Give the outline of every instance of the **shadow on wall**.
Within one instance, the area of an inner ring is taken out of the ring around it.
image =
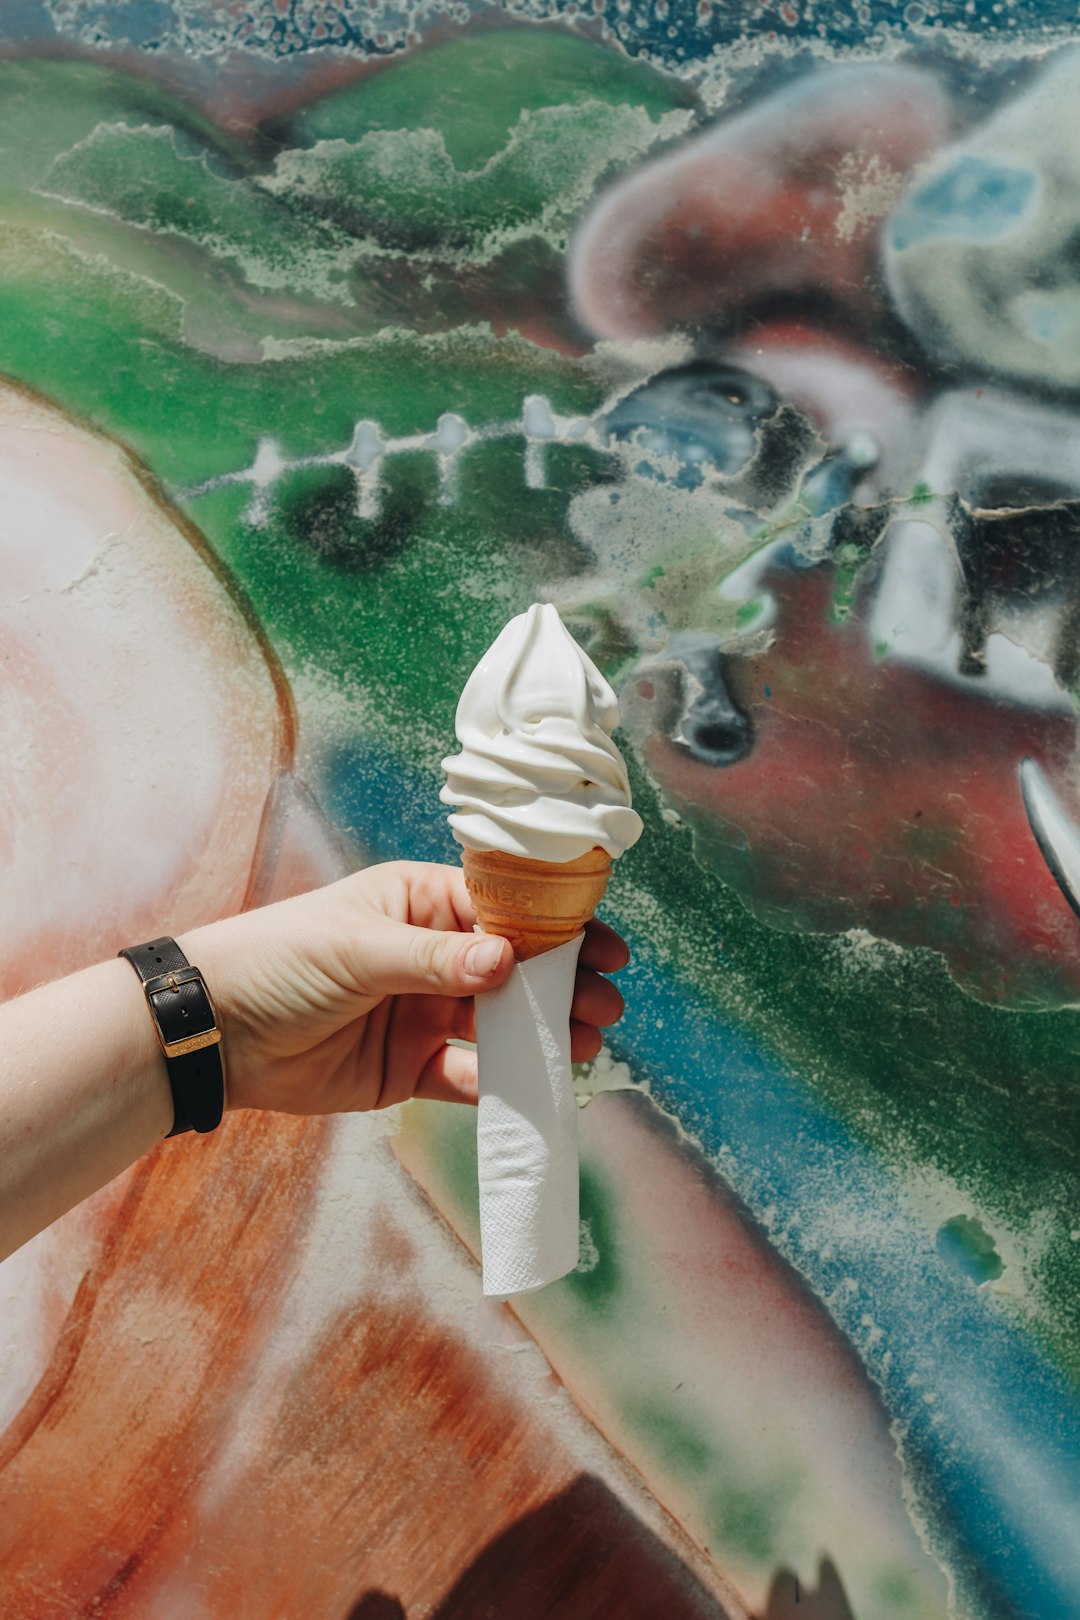
[[[602,1620],[616,1614],[623,1620],[655,1620],[656,1615],[677,1615],[680,1620],[734,1620],[685,1565],[597,1478],[583,1474],[566,1490],[492,1541],[457,1581],[431,1620],[492,1620],[511,1613],[518,1620]],[[373,1589],[356,1603],[345,1620],[408,1620],[399,1600]],[[850,1610],[800,1610],[795,1620],[850,1620]]]
[[[650,1532],[632,1517],[602,1483],[587,1476],[493,1542],[455,1586],[432,1620],[486,1620],[512,1612],[517,1620],[548,1620],[557,1615],[568,1620],[593,1620],[616,1612],[622,1620],[652,1620],[658,1613],[678,1615],[681,1620],[700,1614],[721,1617],[723,1613],[691,1575]],[[837,1569],[829,1558],[819,1562],[817,1591],[806,1589],[793,1572],[782,1568],[773,1579],[762,1620],[856,1620]],[[401,1602],[381,1591],[371,1590],[353,1608],[345,1620],[409,1620]],[[634,1540],[619,1549],[620,1568],[591,1552],[581,1525],[591,1528],[598,1518],[614,1558],[616,1539],[632,1529]],[[620,1589],[613,1597],[612,1579]]]
[[[818,1586],[816,1592],[804,1588],[795,1574],[785,1569],[775,1574],[770,1588],[767,1606],[761,1620],[856,1620],[847,1598],[839,1573],[830,1559],[823,1557],[818,1566]]]
[[[405,1611],[397,1600],[380,1591],[369,1591],[351,1610],[347,1620],[406,1620]]]
[[[397,1600],[380,1591],[369,1591],[351,1610],[347,1620],[406,1620],[405,1611]]]

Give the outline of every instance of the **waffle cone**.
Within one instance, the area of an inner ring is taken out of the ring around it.
[[[465,880],[483,931],[510,939],[517,960],[525,960],[552,949],[577,936],[594,913],[606,889],[612,860],[599,846],[583,856],[566,863],[543,862],[493,851],[463,850]]]

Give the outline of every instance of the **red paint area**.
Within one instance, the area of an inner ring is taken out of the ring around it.
[[[948,135],[948,112],[940,85],[913,70],[865,66],[840,77],[825,73],[783,90],[614,187],[593,211],[578,238],[573,265],[574,292],[580,315],[590,330],[608,337],[640,337],[687,321],[709,323],[783,295],[815,293],[843,308],[846,316],[875,320],[884,307],[874,267],[880,216],[888,202],[872,194],[936,150]],[[868,188],[865,205],[851,202],[861,185]]]
[[[754,913],[777,927],[833,932],[859,926],[899,944],[939,949],[962,985],[989,1001],[1046,1006],[1076,1000],[1080,991],[1080,923],[1057,888],[1030,831],[1019,791],[1018,768],[1026,754],[1041,763],[1063,802],[1080,821],[1080,798],[1067,776],[1077,747],[1074,720],[992,702],[970,689],[955,688],[898,661],[875,659],[856,616],[839,626],[829,620],[833,570],[824,566],[802,573],[776,571],[767,580],[779,612],[772,646],[763,655],[727,659],[725,669],[730,695],[754,725],[754,745],[735,765],[711,768],[660,735],[669,722],[657,699],[645,755],[668,800],[695,826],[700,857],[734,887]]]
[[[106,1235],[100,1259],[83,1280],[47,1371],[23,1411],[0,1439],[0,1588],[6,1620],[37,1620],[86,1612],[129,1613],[119,1598],[146,1565],[168,1524],[184,1507],[217,1450],[231,1433],[234,1395],[263,1343],[290,1277],[315,1185],[327,1123],[248,1114],[226,1123],[215,1137],[160,1147],[131,1172],[122,1209]]]
[[[140,1620],[166,1604],[216,1616],[347,1615],[358,1598],[389,1585],[411,1615],[505,1613],[549,1615],[555,1593],[568,1620],[677,1613],[698,1620],[725,1620],[725,1613],[681,1561],[551,1435],[541,1417],[501,1386],[497,1368],[434,1317],[411,1278],[413,1242],[386,1217],[359,1239],[377,1250],[379,1280],[310,1339],[253,1425],[246,1402],[295,1277],[332,1126],[328,1121],[246,1113],[203,1141],[163,1145],[134,1171],[98,1262],[84,1279],[48,1370],[26,1407],[0,1441],[0,1604],[5,1620],[61,1620],[88,1613]],[[246,1443],[214,1474],[239,1434]]]

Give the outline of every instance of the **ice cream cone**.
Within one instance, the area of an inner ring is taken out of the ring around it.
[[[544,862],[494,851],[463,850],[464,877],[483,931],[510,939],[519,962],[534,957],[574,938],[593,915],[606,889],[612,861],[604,849],[596,847],[581,857],[564,863]]]

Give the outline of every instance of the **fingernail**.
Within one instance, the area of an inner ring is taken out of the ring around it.
[[[501,938],[479,938],[467,948],[464,954],[463,963],[466,973],[474,977],[487,977],[494,973],[500,963],[503,952],[503,943]]]

